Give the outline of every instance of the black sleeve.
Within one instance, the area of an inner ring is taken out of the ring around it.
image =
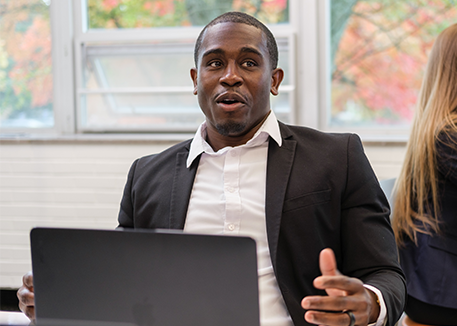
[[[134,228],[134,217],[133,202],[134,198],[132,198],[133,194],[132,193],[132,185],[135,173],[136,167],[138,163],[139,159],[136,159],[133,163],[129,171],[122,199],[121,199],[119,215],[118,216],[118,227],[130,228]]]
[[[359,278],[366,284],[372,285],[381,291],[387,307],[388,325],[393,326],[403,311],[406,295],[406,284],[404,275],[399,263],[396,243],[390,223],[388,202],[380,186],[376,176],[365,154],[359,136],[353,135],[349,138],[348,147],[347,184],[344,193],[342,208],[342,236],[343,274]]]

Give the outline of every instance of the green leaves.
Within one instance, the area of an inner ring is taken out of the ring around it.
[[[257,17],[266,23],[275,23],[287,21],[288,17],[287,11],[288,7],[288,0],[246,0],[242,1],[236,0],[102,0],[88,0],[88,6],[89,28],[131,28],[154,27],[202,26],[208,23],[214,18],[223,13],[228,11],[235,10],[249,13]]]

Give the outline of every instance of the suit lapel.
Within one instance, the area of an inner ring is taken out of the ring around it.
[[[288,139],[288,131],[286,127],[280,123],[281,131],[283,142],[281,148],[271,137],[269,143],[267,166],[266,193],[266,201],[265,205],[268,243],[269,243],[270,253],[273,265],[276,269],[276,258],[278,241],[282,212],[286,190],[294,158],[296,145],[296,141],[292,139]]]
[[[172,229],[183,229],[184,225],[193,184],[200,158],[200,156],[193,161],[192,165],[188,169],[186,166],[186,161],[189,153],[187,148],[187,151],[177,153],[174,177],[173,179],[172,192],[170,203],[170,212],[169,227]]]

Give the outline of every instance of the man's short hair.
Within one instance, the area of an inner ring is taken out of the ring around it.
[[[262,23],[254,17],[245,13],[239,12],[234,12],[225,13],[217,17],[207,24],[200,33],[195,44],[194,53],[194,57],[195,65],[198,69],[198,61],[199,51],[203,40],[203,36],[206,30],[210,27],[220,23],[230,22],[235,23],[240,23],[253,26],[259,29],[263,32],[266,37],[267,41],[267,46],[269,53],[270,58],[270,62],[272,69],[276,69],[278,62],[278,50],[276,41],[273,35],[269,29]]]

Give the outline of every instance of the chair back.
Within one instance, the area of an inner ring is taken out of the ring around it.
[[[381,187],[384,192],[385,195],[388,200],[390,207],[391,212],[393,211],[394,201],[394,191],[393,191],[396,180],[396,178],[390,178],[392,179],[387,179],[379,181]]]

